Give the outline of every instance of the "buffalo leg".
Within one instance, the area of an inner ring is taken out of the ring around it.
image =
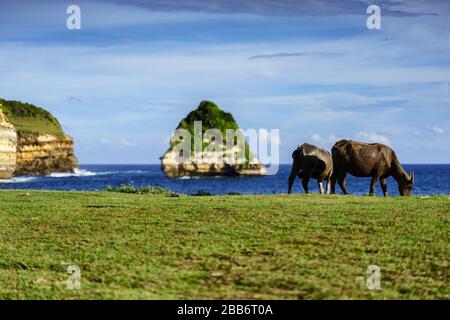
[[[320,179],[318,179],[318,184],[320,192],[320,194],[324,194],[324,190],[323,181]]]
[[[292,168],[291,171],[288,181],[288,194],[291,194],[292,190],[292,186],[294,182],[297,175],[300,175],[300,167],[294,163]]]
[[[374,176],[371,180],[369,194],[370,196],[374,195],[375,191],[375,187],[378,179],[378,177]]]
[[[337,173],[333,173],[331,177],[331,193],[334,194],[336,193],[336,187],[337,177],[338,177]]]
[[[388,196],[387,189],[387,179],[385,178],[380,178],[380,182],[383,193],[383,194],[385,197]]]
[[[308,187],[309,181],[311,177],[312,173],[310,172],[303,172],[302,184],[305,192],[307,194],[309,193],[309,189]]]
[[[345,174],[338,176],[338,183],[341,189],[345,195],[348,195],[349,193],[346,187],[346,174]]]
[[[328,177],[327,181],[327,185],[326,194],[330,194],[331,182],[331,177]]]

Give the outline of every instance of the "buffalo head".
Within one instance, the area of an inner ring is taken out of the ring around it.
[[[400,180],[398,184],[400,196],[408,196],[411,194],[412,188],[414,184],[414,172],[412,172],[408,175],[403,176]]]

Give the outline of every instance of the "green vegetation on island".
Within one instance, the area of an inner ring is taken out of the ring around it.
[[[198,108],[192,111],[183,119],[181,121],[177,128],[178,129],[182,128],[188,130],[193,137],[194,133],[194,121],[202,121],[202,134],[204,134],[207,129],[214,128],[220,130],[225,140],[226,138],[226,129],[230,129],[235,130],[239,128],[236,122],[231,113],[226,112],[220,109],[217,105],[212,102],[208,101],[202,101],[198,107]]]
[[[7,119],[10,122],[14,125],[19,134],[24,133],[50,134],[60,138],[64,136],[64,133],[58,120],[49,112],[41,108],[31,104],[15,101],[0,99],[0,104]]]
[[[450,201],[449,196],[413,197],[372,197],[300,195],[253,195],[201,197],[181,196],[176,198],[153,195],[104,192],[1,191],[0,240],[0,298],[7,299],[313,299],[449,299],[448,273],[449,265],[448,236]],[[369,290],[366,285],[368,265],[378,265],[381,269],[381,290]],[[71,290],[66,287],[68,265],[79,265],[81,272],[81,290]]]
[[[176,129],[185,129],[191,134],[191,149],[194,150],[194,133],[195,135],[194,125],[195,121],[202,121],[202,138],[208,129],[216,129],[220,131],[222,135],[224,147],[226,147],[227,141],[227,136],[226,129],[236,130],[240,129],[232,114],[222,110],[214,103],[206,100],[201,102],[197,109],[192,111],[183,119],[182,119]],[[250,158],[253,156],[247,142],[244,137],[245,159],[245,164],[248,164]],[[202,141],[202,151],[213,141]],[[178,141],[171,141],[171,145],[172,147],[178,144]],[[236,145],[237,139],[234,140],[232,145]]]

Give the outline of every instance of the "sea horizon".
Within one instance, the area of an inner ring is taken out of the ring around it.
[[[131,184],[137,187],[146,186],[159,186],[181,194],[192,194],[201,190],[206,191],[214,195],[239,194],[280,194],[287,193],[288,179],[292,164],[281,164],[276,175],[227,177],[221,176],[193,177],[167,178],[161,169],[160,164],[80,164],[75,172],[53,173],[47,176],[16,176],[9,180],[0,180],[0,189],[83,191],[102,191],[108,186],[115,187],[124,184]],[[413,195],[427,196],[435,194],[450,194],[450,164],[403,164],[407,172],[414,171],[416,181],[413,191]],[[348,175],[347,184],[350,193],[356,195],[368,194],[370,178],[359,178]],[[396,181],[392,177],[388,177],[388,193],[393,196],[398,195],[398,189]],[[300,180],[296,179],[293,188],[293,193],[304,193]],[[311,180],[309,185],[311,193],[319,193],[316,180]],[[377,195],[382,195],[380,186],[378,183],[375,191]],[[341,195],[341,191],[337,185],[337,193]]]
[[[109,166],[118,165],[160,165],[160,163],[80,163],[79,165],[83,166],[86,165],[111,165]],[[404,165],[450,165],[450,161],[449,163],[401,163]],[[281,163],[279,164],[280,166],[285,165],[292,165],[292,163]],[[271,164],[264,164],[265,166],[269,166]]]

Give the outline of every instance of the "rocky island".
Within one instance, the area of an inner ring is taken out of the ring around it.
[[[58,120],[46,110],[33,105],[16,101],[11,101],[0,99],[0,179],[8,179],[15,175],[47,175],[54,172],[73,172],[77,165],[77,160],[74,153],[73,139],[64,133]]]
[[[169,148],[165,154],[161,157],[161,168],[167,177],[174,178],[186,176],[229,176],[252,175],[266,175],[266,168],[254,157],[250,150],[249,146],[246,141],[240,146],[233,143],[232,150],[209,151],[207,145],[212,141],[205,137],[205,133],[210,129],[216,129],[224,138],[223,144],[226,144],[227,130],[233,130],[239,133],[239,128],[237,123],[232,115],[222,110],[215,104],[209,101],[202,101],[197,109],[193,110],[181,121],[176,129],[185,129],[193,139],[189,142],[195,155],[194,148],[195,124],[201,121],[201,150],[194,157],[180,162],[178,155],[179,151],[175,147],[176,143],[172,140]],[[244,162],[236,163],[227,159],[227,152],[235,154],[242,152],[245,156]],[[195,161],[200,158],[204,161]]]

